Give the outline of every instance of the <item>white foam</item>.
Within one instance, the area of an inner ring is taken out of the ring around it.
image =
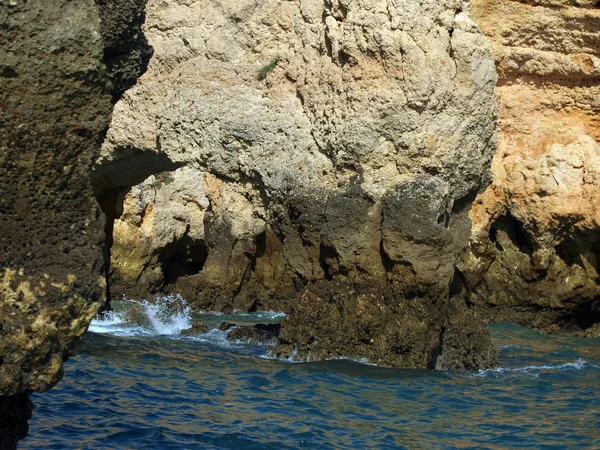
[[[260,320],[283,320],[286,316],[286,314],[282,312],[268,311],[260,311],[248,313],[244,313],[237,310],[233,310],[233,315],[238,317],[249,318],[257,321]]]
[[[348,357],[342,356],[338,356],[333,358],[328,358],[327,361],[334,360],[339,360],[348,361],[356,363],[363,365],[373,366],[377,366],[377,364],[370,362],[365,358],[364,357],[359,359]]]
[[[112,311],[104,314],[102,318],[93,320],[89,327],[88,331],[103,334],[110,334],[118,336],[145,336],[168,335],[177,335],[182,331],[191,327],[192,321],[191,310],[187,305],[182,308],[170,308],[170,304],[174,302],[185,305],[185,301],[178,296],[169,296],[160,298],[153,302],[149,302],[145,300],[139,301],[128,301],[131,305],[136,304],[141,306],[148,320],[148,326],[134,325],[127,322],[126,317],[127,309],[120,311]]]
[[[509,373],[532,374],[532,373],[537,376],[536,372],[544,371],[565,370],[582,370],[589,364],[582,358],[578,358],[576,361],[567,363],[552,365],[535,365],[516,368],[500,368],[483,370],[477,373],[476,376],[485,376],[494,373]]]
[[[186,307],[174,314],[165,313],[165,304],[161,302],[154,304],[146,302],[143,305],[154,330],[158,335],[178,335],[184,330],[190,328],[192,324],[191,311],[189,307]]]
[[[222,331],[218,329],[210,329],[205,333],[197,335],[189,336],[178,336],[179,339],[191,340],[199,342],[209,343],[223,348],[234,348],[238,346],[227,339],[227,333]]]

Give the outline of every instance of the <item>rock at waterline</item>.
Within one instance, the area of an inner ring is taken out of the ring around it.
[[[191,336],[203,334],[207,332],[208,331],[208,327],[201,321],[203,320],[198,319],[192,324],[191,328],[182,331],[181,334],[187,336]]]
[[[143,326],[147,326],[151,324],[146,308],[142,304],[138,303],[133,303],[131,307],[127,310],[123,317],[125,322],[131,325]]]
[[[227,339],[231,341],[239,341],[250,344],[259,345],[276,345],[278,342],[278,337],[280,329],[280,324],[256,324],[252,326],[238,326],[234,324],[223,322],[218,328],[224,331],[234,328],[227,334]]]

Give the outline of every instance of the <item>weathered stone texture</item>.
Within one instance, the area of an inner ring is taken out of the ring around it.
[[[582,332],[600,319],[599,283],[600,220],[600,92],[600,10],[594,1],[549,1],[521,2],[505,0],[473,0],[473,15],[493,43],[500,79],[496,91],[500,105],[500,144],[492,166],[493,183],[476,201],[471,213],[473,221],[473,236],[470,250],[459,267],[470,292],[469,299],[491,320],[506,320],[546,330]]]
[[[53,386],[61,377],[63,363],[77,339],[83,335],[104,295],[103,260],[101,250],[104,220],[93,197],[89,174],[101,140],[109,123],[112,107],[110,95],[106,88],[105,68],[102,62],[103,48],[96,8],[92,0],[33,2],[18,1],[1,5],[0,14],[2,51],[0,60],[0,175],[0,394],[9,395],[34,390],[43,391]]]
[[[145,72],[153,50],[148,44],[142,29],[145,19],[145,9],[147,0],[95,0],[100,16],[100,30],[104,44],[104,62],[106,66],[113,100],[118,100],[123,93],[135,84],[140,75]]]
[[[94,171],[94,182],[115,221],[113,256],[115,294],[135,295],[146,290],[181,292],[196,308],[225,310],[274,308],[290,310],[293,299],[311,284],[324,281],[391,288],[397,302],[415,296],[447,313],[442,299],[447,298],[456,259],[465,246],[471,229],[467,215],[472,199],[486,183],[489,165],[496,146],[496,107],[493,93],[497,78],[489,44],[469,17],[468,4],[460,1],[358,1],[305,0],[297,1],[148,1],[144,34],[155,51],[147,72],[117,103],[113,121]],[[170,277],[167,273],[169,248],[179,248],[192,263]],[[203,225],[184,212],[191,191],[209,200],[197,215]],[[156,186],[156,175],[177,180],[182,167],[197,174],[194,182]],[[439,344],[442,328],[437,327],[427,345],[430,360]]]

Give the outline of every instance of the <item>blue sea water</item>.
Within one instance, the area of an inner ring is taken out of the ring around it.
[[[387,369],[347,360],[306,363],[268,359],[264,347],[227,342],[224,333],[214,329],[196,338],[180,336],[178,332],[190,325],[190,316],[183,314],[142,328],[125,325],[118,314],[109,321],[93,323],[78,354],[67,362],[64,380],[52,391],[31,396],[35,407],[29,435],[21,444],[21,448],[92,449],[337,449],[399,448],[418,449],[473,448],[482,449],[533,448],[537,449],[600,448],[600,340],[544,335],[514,325],[502,324],[491,326],[501,368],[477,373],[455,373]],[[261,317],[205,316],[214,325],[223,320],[280,320],[276,314],[263,313]]]

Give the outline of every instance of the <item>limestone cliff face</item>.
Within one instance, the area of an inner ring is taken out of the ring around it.
[[[447,298],[457,258],[466,245],[471,231],[467,214],[473,199],[486,182],[489,165],[497,146],[494,88],[497,80],[490,45],[469,16],[468,4],[461,1],[304,0],[294,1],[148,1],[144,34],[155,51],[147,72],[116,106],[113,121],[93,176],[103,202],[114,210],[113,278],[117,294],[136,295],[155,290],[179,291],[197,308],[219,310],[269,308],[292,310],[290,305],[333,296],[326,283],[363,292],[380,303],[377,315],[397,314],[405,333],[394,364],[423,367],[434,364],[448,312]],[[376,332],[368,327],[375,311],[361,323],[360,302],[348,294],[348,301],[333,299],[326,304],[347,303],[347,312],[360,318],[348,330],[364,327],[366,336],[356,343],[357,354],[366,349]],[[304,339],[309,353],[311,338],[295,335],[289,344]],[[377,345],[389,353],[392,341]]]
[[[476,201],[471,214],[473,221],[473,236],[469,252],[459,266],[470,291],[469,299],[492,320],[507,320],[544,329],[581,331],[600,321],[599,285],[600,217],[600,97],[600,12],[595,1],[547,1],[473,0],[473,16],[492,42],[500,78],[496,91],[500,106],[500,144],[492,166],[493,183]]]

